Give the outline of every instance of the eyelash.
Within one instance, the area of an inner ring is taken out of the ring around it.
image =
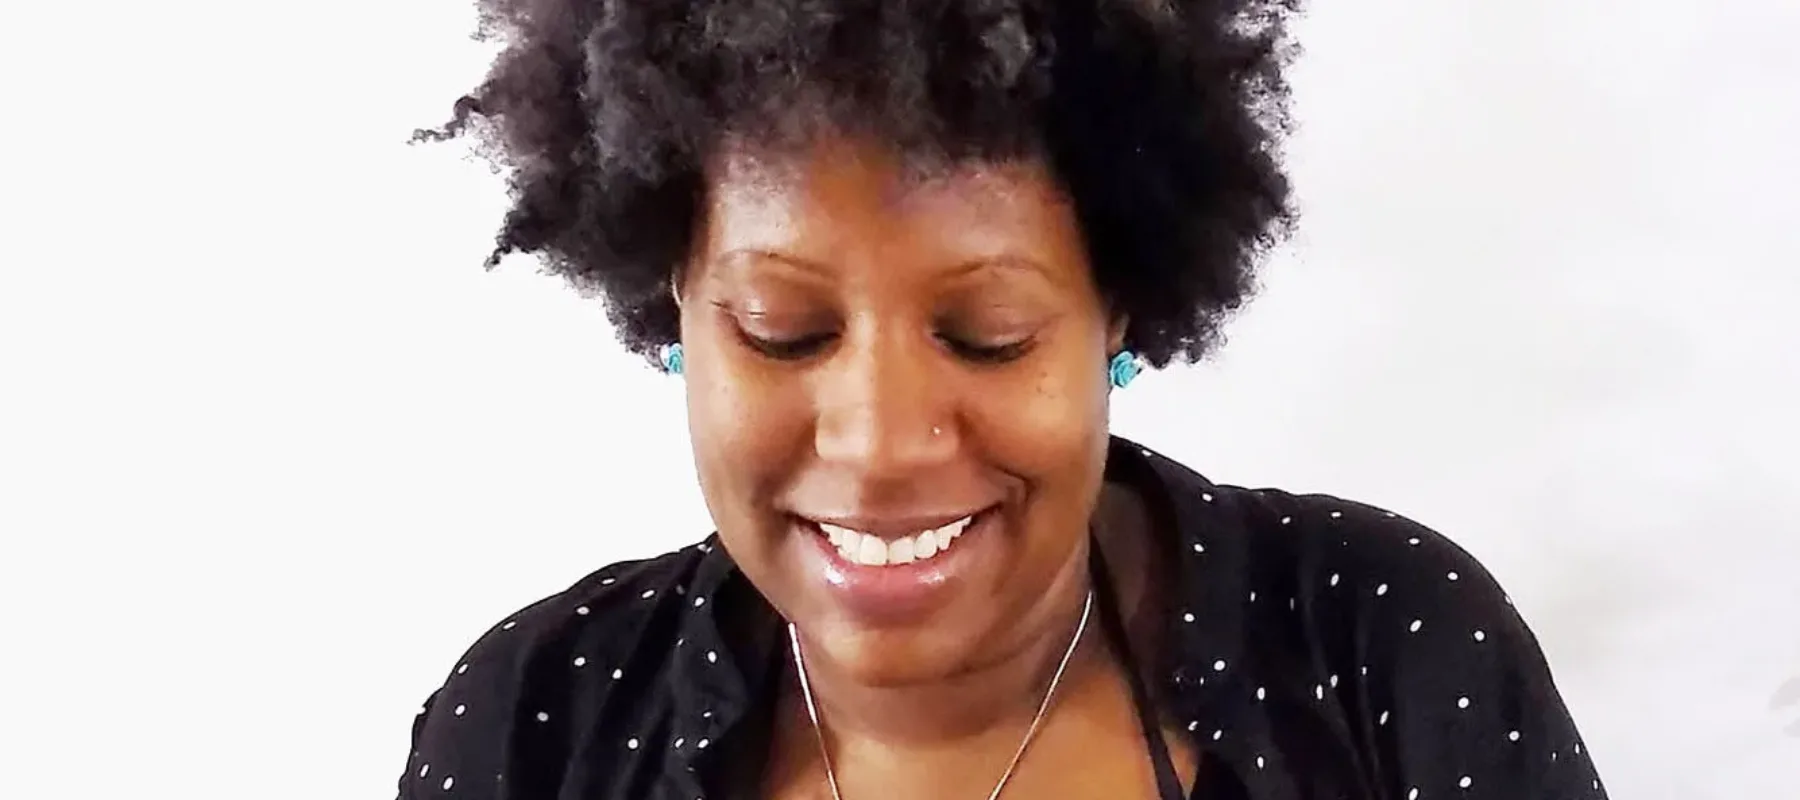
[[[798,361],[817,353],[834,338],[835,334],[821,334],[786,340],[758,337],[739,328],[737,334],[744,345],[766,357],[782,361]],[[970,362],[985,365],[999,365],[1019,359],[1028,353],[1034,341],[1029,339],[993,346],[975,345],[940,336],[939,340],[955,355]]]
[[[939,337],[941,341],[954,353],[968,361],[986,365],[997,365],[1014,361],[1024,356],[1029,350],[1033,342],[1030,338],[1000,345],[988,346],[980,346],[956,341],[946,337]]]
[[[813,355],[832,338],[831,334],[814,335],[789,340],[769,339],[753,335],[739,328],[737,332],[739,338],[745,346],[768,358],[784,361],[795,361]]]

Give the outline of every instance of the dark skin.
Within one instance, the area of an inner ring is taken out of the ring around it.
[[[986,797],[1013,754],[1075,629],[1088,588],[1089,531],[1097,529],[1128,619],[1142,618],[1156,594],[1144,549],[1145,514],[1135,498],[1103,483],[1109,394],[1105,365],[1122,344],[1125,320],[1110,312],[1094,283],[1072,207],[1048,172],[1034,163],[973,164],[921,174],[881,144],[841,137],[823,140],[809,152],[781,155],[727,149],[715,162],[699,235],[678,286],[691,433],[703,494],[725,545],[746,576],[799,633],[836,773],[845,797]],[[929,608],[905,618],[873,620],[844,608],[808,565],[803,520],[833,517],[892,518],[991,507],[1000,523],[983,532],[982,558]],[[1058,690],[1055,704],[1007,787],[1008,797],[1155,798],[1154,779],[1119,660],[1093,620]],[[823,760],[797,689],[780,697],[764,797],[829,798]],[[1195,753],[1174,728],[1164,732],[1184,781],[1194,775]]]

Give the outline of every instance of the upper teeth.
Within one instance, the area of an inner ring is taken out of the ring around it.
[[[827,523],[818,524],[843,558],[853,563],[870,566],[907,563],[928,559],[946,550],[951,542],[958,538],[971,522],[973,516],[962,518],[946,525],[889,541],[873,535]]]

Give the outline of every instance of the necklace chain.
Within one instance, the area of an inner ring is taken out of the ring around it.
[[[1087,626],[1094,600],[1091,588],[1086,596],[1078,625],[1053,675],[1049,685],[1032,721],[1010,761],[987,800],[997,800],[1019,764],[1027,748],[1034,738],[1046,716],[1059,685]],[[833,800],[843,800],[833,766],[802,654],[800,643],[795,626],[790,622],[787,627],[791,646],[804,701],[820,750]]]

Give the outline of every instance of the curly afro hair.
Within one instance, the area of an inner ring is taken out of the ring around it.
[[[484,83],[458,101],[447,125],[417,133],[417,141],[472,137],[480,153],[509,175],[513,202],[487,263],[490,269],[511,253],[532,253],[583,291],[601,295],[625,345],[649,358],[679,335],[670,281],[689,249],[704,192],[703,165],[726,138],[769,148],[800,147],[823,130],[872,135],[923,163],[1030,158],[1047,164],[1073,202],[1099,288],[1116,310],[1128,315],[1127,344],[1156,366],[1201,359],[1218,338],[1220,322],[1247,299],[1260,257],[1291,231],[1295,216],[1279,150],[1290,125],[1284,69],[1295,52],[1287,31],[1297,0],[482,0],[479,37],[503,46]]]

